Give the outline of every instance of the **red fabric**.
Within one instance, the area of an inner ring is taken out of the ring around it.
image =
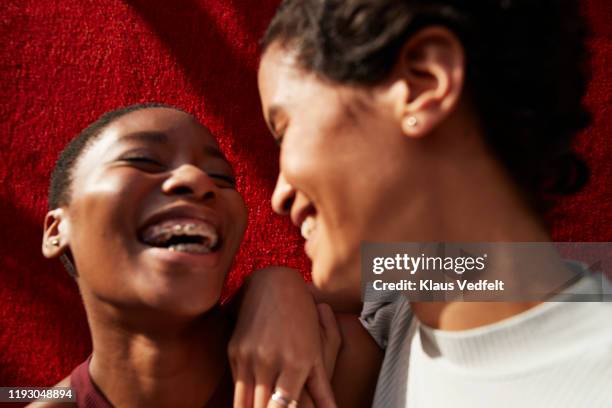
[[[0,6],[1,143],[0,153],[0,385],[51,385],[65,376],[87,356],[91,347],[83,309],[75,284],[57,262],[44,260],[40,251],[48,179],[56,157],[66,142],[102,113],[118,106],[147,101],[161,101],[180,106],[194,113],[212,129],[238,170],[240,187],[251,213],[247,236],[227,285],[226,296],[240,284],[242,277],[253,269],[275,263],[288,264],[305,272],[309,269],[297,231],[285,220],[272,214],[269,202],[277,170],[277,150],[261,118],[256,86],[257,43],[277,4],[277,0],[124,0],[79,1],[4,0]],[[610,241],[612,200],[608,190],[612,179],[611,150],[607,137],[612,125],[609,112],[611,31],[608,24],[612,19],[609,0],[591,0],[584,5],[592,19],[595,35],[592,41],[594,56],[593,81],[587,101],[595,115],[595,125],[581,136],[579,150],[587,156],[595,176],[585,192],[565,202],[551,216],[556,240]]]

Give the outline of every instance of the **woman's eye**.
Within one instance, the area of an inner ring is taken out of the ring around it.
[[[208,176],[218,181],[218,186],[224,188],[235,188],[236,186],[236,179],[232,176],[222,174],[208,173]]]
[[[147,171],[157,171],[161,170],[165,167],[161,162],[156,159],[150,157],[142,156],[129,156],[121,159],[121,160],[130,164],[137,168]]]

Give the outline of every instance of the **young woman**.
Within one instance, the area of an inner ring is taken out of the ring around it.
[[[280,147],[280,176],[271,202],[276,212],[290,216],[306,240],[305,249],[312,262],[312,275],[318,296],[339,310],[358,311],[362,307],[360,295],[360,243],[365,242],[543,242],[551,240],[540,214],[551,194],[575,192],[586,182],[585,168],[570,149],[575,133],[587,125],[588,116],[580,104],[585,87],[584,25],[576,1],[503,1],[287,0],[282,3],[265,36],[258,80],[264,116]],[[363,323],[386,351],[374,400],[375,407],[606,406],[612,401],[612,305],[608,303],[470,302],[411,302],[402,298],[390,304],[368,305],[363,312]],[[545,258],[542,265],[557,265],[560,278],[576,281],[568,293],[596,293],[599,279],[569,268],[553,256]],[[525,285],[531,284],[512,262],[495,266]],[[286,285],[284,275],[269,277],[270,284]],[[283,306],[288,310],[301,307],[289,296]],[[285,369],[276,367],[267,379],[283,375]],[[303,335],[294,342],[307,342]],[[254,378],[264,377],[252,370]]]
[[[154,105],[138,105],[106,113],[70,143],[63,152],[52,175],[42,251],[49,258],[60,257],[75,277],[87,312],[93,343],[93,354],[62,384],[76,389],[78,406],[226,406],[231,399],[231,377],[225,355],[230,329],[229,322],[217,306],[222,286],[246,228],[246,207],[236,188],[232,170],[209,131],[188,114],[173,108]]]
[[[232,169],[210,132],[189,114],[167,105],[147,104],[127,107],[107,113],[87,128],[64,149],[52,174],[49,197],[49,211],[45,219],[42,251],[47,258],[60,257],[77,282],[87,314],[93,343],[93,354],[59,385],[75,389],[78,407],[232,407],[234,387],[226,351],[233,325],[225,312],[217,306],[222,287],[244,233],[247,214],[243,200],[237,190]],[[327,358],[319,357],[324,376],[331,375],[339,343],[339,336],[330,308],[320,307],[314,330],[319,334],[319,324],[324,325]],[[301,310],[306,314],[317,316],[317,308]],[[42,406],[65,405],[53,403],[38,403]],[[318,342],[314,352],[322,350]]]

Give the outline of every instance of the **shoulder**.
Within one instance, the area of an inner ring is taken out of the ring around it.
[[[338,406],[362,407],[370,407],[377,381],[384,354],[377,344],[360,322],[358,315],[346,314],[335,314],[342,338],[342,344],[338,356],[332,381],[332,385]]]
[[[410,329],[413,315],[408,300],[403,296],[396,296],[389,299],[379,301],[365,302],[363,308],[360,318],[361,323],[382,349],[387,349],[389,342],[399,338],[406,338]]]

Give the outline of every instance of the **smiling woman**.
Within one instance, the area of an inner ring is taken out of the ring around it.
[[[582,189],[590,172],[572,148],[577,133],[589,124],[589,115],[581,104],[587,84],[585,26],[577,1],[483,0],[283,0],[263,39],[258,79],[263,115],[280,147],[279,175],[271,203],[276,212],[290,217],[306,239],[305,252],[312,261],[312,278],[316,294],[338,310],[362,312],[362,324],[385,352],[373,400],[373,407],[608,406],[611,396],[612,305],[604,302],[579,303],[580,293],[598,293],[606,278],[566,264],[556,254],[546,253],[524,276],[525,266],[509,251],[491,269],[511,276],[518,285],[529,289],[548,270],[563,281],[571,302],[559,303],[555,297],[528,301],[515,298],[504,302],[430,301],[399,296],[392,302],[362,303],[362,243],[551,242],[542,211],[555,199]],[[298,302],[289,298],[283,308],[300,310]]]
[[[43,254],[49,258],[61,257],[78,284],[86,310],[93,341],[93,354],[63,383],[75,387],[79,405],[92,400],[99,406],[231,406],[232,384],[225,351],[231,326],[217,306],[223,284],[246,228],[246,207],[236,188],[232,169],[210,132],[192,116],[176,108],[157,104],[132,106],[107,113],[86,129],[65,148],[53,173],[43,243]]]

